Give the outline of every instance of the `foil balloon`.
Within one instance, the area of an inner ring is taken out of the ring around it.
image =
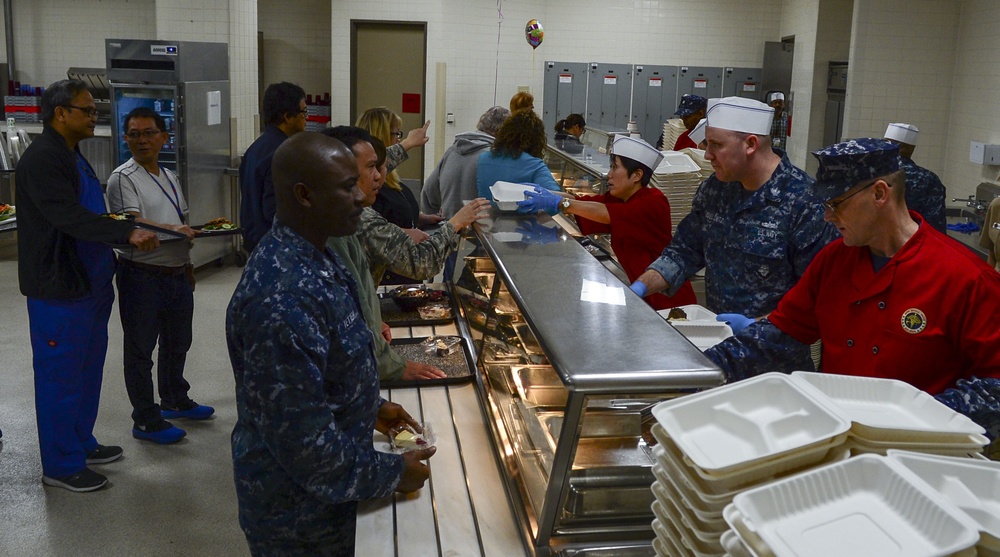
[[[544,35],[544,31],[540,22],[536,19],[532,19],[525,25],[525,39],[532,48],[535,49],[542,43]]]

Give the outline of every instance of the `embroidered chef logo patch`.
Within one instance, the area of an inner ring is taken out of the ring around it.
[[[901,321],[902,328],[907,332],[911,334],[917,334],[923,331],[926,327],[927,323],[925,314],[921,310],[914,308],[910,308],[905,311],[902,316]]]

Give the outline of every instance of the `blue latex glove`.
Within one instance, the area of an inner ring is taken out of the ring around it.
[[[518,212],[533,214],[539,211],[543,211],[549,214],[555,214],[558,210],[558,204],[563,198],[551,191],[540,187],[536,185],[533,190],[526,190],[524,194],[526,198],[518,203]]]
[[[730,313],[717,314],[716,320],[724,322],[732,329],[734,335],[737,334],[751,324],[755,322],[755,319],[749,318],[740,314]]]
[[[646,296],[647,288],[645,284],[639,281],[636,281],[630,285],[630,289],[641,298]]]
[[[974,222],[970,222],[966,223],[962,223],[946,224],[946,229],[956,231],[962,233],[967,233],[971,234],[980,230],[980,226]]]
[[[536,221],[521,222],[516,231],[522,234],[522,242],[530,244],[546,244],[561,241],[559,228],[551,228],[540,224]]]

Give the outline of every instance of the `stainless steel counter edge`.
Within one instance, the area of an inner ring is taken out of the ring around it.
[[[569,390],[586,393],[611,392],[623,394],[715,387],[724,381],[723,373],[696,348],[573,239],[564,234],[560,241],[543,244],[527,242],[517,228],[536,225],[559,227],[546,215],[534,216],[495,214],[492,218],[480,220],[475,226],[476,232],[545,353]]]

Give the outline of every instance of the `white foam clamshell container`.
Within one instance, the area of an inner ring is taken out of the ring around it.
[[[743,526],[757,535],[777,557],[808,555],[812,557],[836,557],[848,555],[855,557],[926,557],[950,555],[973,547],[979,541],[979,533],[973,521],[952,504],[942,500],[923,482],[910,480],[915,477],[899,464],[889,459],[873,455],[862,455],[738,494],[732,504],[743,517]]]
[[[654,175],[669,175],[685,173],[700,173],[701,167],[692,160],[692,158],[685,153],[673,151],[662,151],[664,158],[654,171]]]
[[[792,372],[792,379],[807,387],[818,391],[834,402],[840,414],[853,423],[852,433],[870,441],[965,442],[969,435],[982,435],[986,431],[966,416],[956,412],[937,401],[930,395],[902,381],[886,379],[806,372]]]
[[[713,312],[702,306],[697,304],[691,304],[689,305],[679,306],[675,309],[683,310],[687,316],[687,321],[702,322],[710,321],[718,323],[716,320],[717,315]],[[672,308],[657,311],[658,314],[666,320]],[[679,321],[669,321],[676,324]]]
[[[529,185],[512,183],[503,181],[497,181],[490,188],[493,200],[501,211],[517,211],[518,207],[516,203],[525,199],[524,191],[533,190],[534,186]]]
[[[888,450],[888,458],[902,465],[919,478],[940,496],[955,505],[977,525],[980,532],[979,554],[1000,554],[1000,462],[975,460],[966,458],[939,456],[896,450]]]
[[[755,464],[762,464],[805,449],[844,441],[841,436],[849,430],[850,424],[828,407],[824,401],[794,384],[789,376],[781,373],[768,373],[735,384],[660,403],[652,411],[654,417],[690,462],[708,474],[723,475],[739,471]]]

